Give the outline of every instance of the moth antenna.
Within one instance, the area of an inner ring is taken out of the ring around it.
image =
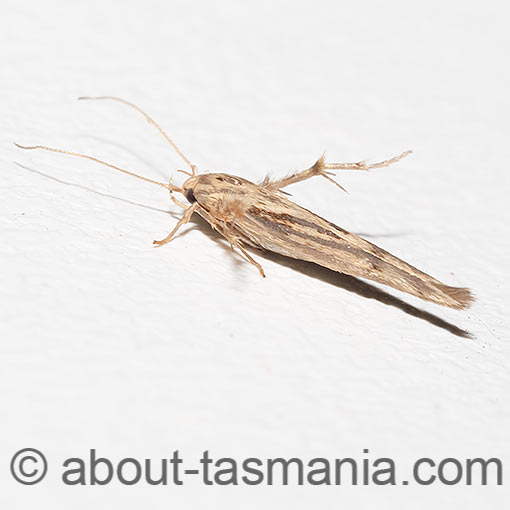
[[[15,143],[13,144],[19,148],[27,150],[40,149],[58,153],[61,153],[83,158],[99,163],[118,171],[137,178],[150,183],[158,185],[167,189],[171,192],[174,191],[183,192],[182,188],[177,187],[172,184],[168,184],[153,180],[149,178],[139,175],[106,162],[92,156],[65,150],[38,145],[32,146],[25,146]]]
[[[78,98],[80,100],[100,100],[107,99],[117,101],[122,103],[134,109],[144,116],[148,123],[153,125],[161,134],[179,155],[188,165],[191,169],[194,177],[195,177],[197,168],[181,151],[173,141],[159,125],[146,113],[142,109],[136,105],[126,100],[117,97],[111,96],[99,96],[91,97],[87,96],[83,96]]]

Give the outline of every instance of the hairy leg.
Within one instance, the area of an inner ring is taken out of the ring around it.
[[[233,252],[237,248],[245,260],[256,267],[261,275],[261,276],[265,278],[265,273],[261,265],[246,251],[242,245],[242,241],[229,225],[229,223],[218,219],[201,209],[199,213],[211,226],[215,230],[223,236],[229,243]]]
[[[265,179],[261,184],[264,187],[274,190],[281,189],[291,184],[303,181],[315,176],[321,176],[332,182],[343,190],[346,191],[340,184],[330,177],[333,173],[326,170],[358,170],[367,171],[374,168],[386,167],[400,160],[412,152],[408,150],[392,158],[372,164],[368,164],[364,161],[349,163],[326,163],[324,155],[311,167],[303,171],[295,173],[286,177],[276,180]]]
[[[236,247],[244,256],[246,260],[256,267],[263,278],[267,277],[266,276],[264,271],[262,267],[256,260],[252,258],[249,254],[242,246],[239,241],[236,241],[236,244],[232,245],[231,243],[232,249]]]

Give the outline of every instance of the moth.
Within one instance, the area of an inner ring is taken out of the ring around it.
[[[197,213],[228,241],[233,251],[238,250],[241,256],[258,269],[261,275],[265,277],[263,267],[246,251],[247,247],[269,251],[296,259],[311,262],[338,272],[371,280],[436,304],[456,309],[468,308],[474,299],[470,290],[446,285],[379,247],[300,206],[290,200],[284,189],[288,186],[317,176],[324,178],[343,189],[332,177],[334,170],[346,170],[367,171],[371,169],[390,166],[412,152],[407,151],[390,159],[371,164],[364,161],[349,163],[327,163],[323,156],[310,168],[279,179],[265,178],[258,184],[237,176],[224,173],[198,173],[197,168],[180,150],[174,142],[154,120],[136,105],[120,98],[109,96],[85,97],[78,99],[107,99],[120,102],[138,111],[148,122],[156,128],[189,167],[191,171],[178,170],[188,176],[181,187],[152,180],[88,155],[39,145],[33,146],[15,145],[23,149],[40,149],[67,154],[88,159],[167,189],[173,202],[184,210],[183,215],[168,236],[153,243],[159,246],[168,243],[182,226],[188,223],[193,214]],[[174,196],[174,192],[180,193],[186,200],[186,204]]]

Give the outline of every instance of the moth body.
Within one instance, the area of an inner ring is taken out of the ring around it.
[[[230,243],[232,250],[236,249],[265,276],[262,266],[244,249],[248,246],[315,263],[335,271],[381,283],[443,306],[460,309],[469,307],[473,299],[469,289],[453,287],[446,285],[375,245],[296,204],[287,198],[282,188],[317,176],[322,177],[343,189],[332,177],[332,170],[348,170],[363,171],[388,166],[407,156],[412,151],[406,151],[390,159],[371,164],[362,161],[351,163],[327,163],[323,155],[308,169],[274,180],[266,178],[259,184],[225,173],[198,174],[197,169],[153,119],[135,105],[125,100],[110,96],[80,99],[110,99],[125,104],[142,114],[161,134],[191,169],[190,176],[181,187],[152,180],[88,155],[42,146],[17,146],[24,149],[43,149],[88,159],[169,190],[172,200],[186,211],[167,237],[153,243],[160,246],[170,241],[181,226],[187,223],[195,212],[201,216]],[[187,205],[174,197],[173,192],[181,193],[187,201]]]
[[[211,173],[190,178],[183,185],[184,193],[193,196],[191,203],[198,203],[196,211],[227,239],[231,237],[244,245],[270,251],[293,258],[315,263],[335,271],[371,280],[414,295],[422,299],[453,308],[465,308],[472,300],[469,290],[448,286],[430,276],[379,247],[294,203],[278,190],[259,185],[237,176],[221,173]]]

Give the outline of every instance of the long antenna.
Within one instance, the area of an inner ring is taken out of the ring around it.
[[[98,96],[94,97],[84,96],[77,99],[82,100],[100,100],[107,99],[117,101],[129,106],[137,111],[145,117],[147,121],[155,127],[179,155],[188,165],[191,169],[194,175],[196,175],[196,167],[181,151],[173,141],[159,125],[146,113],[140,108],[134,104],[126,100],[117,97],[111,96]]]
[[[15,143],[13,144],[19,148],[27,150],[40,149],[58,153],[62,153],[87,159],[101,164],[126,174],[140,179],[150,183],[158,185],[167,189],[171,192],[174,191],[183,192],[182,188],[169,184],[153,180],[149,178],[139,175],[106,162],[92,156],[82,154],[61,149],[52,148],[40,145],[30,146],[25,146]]]

